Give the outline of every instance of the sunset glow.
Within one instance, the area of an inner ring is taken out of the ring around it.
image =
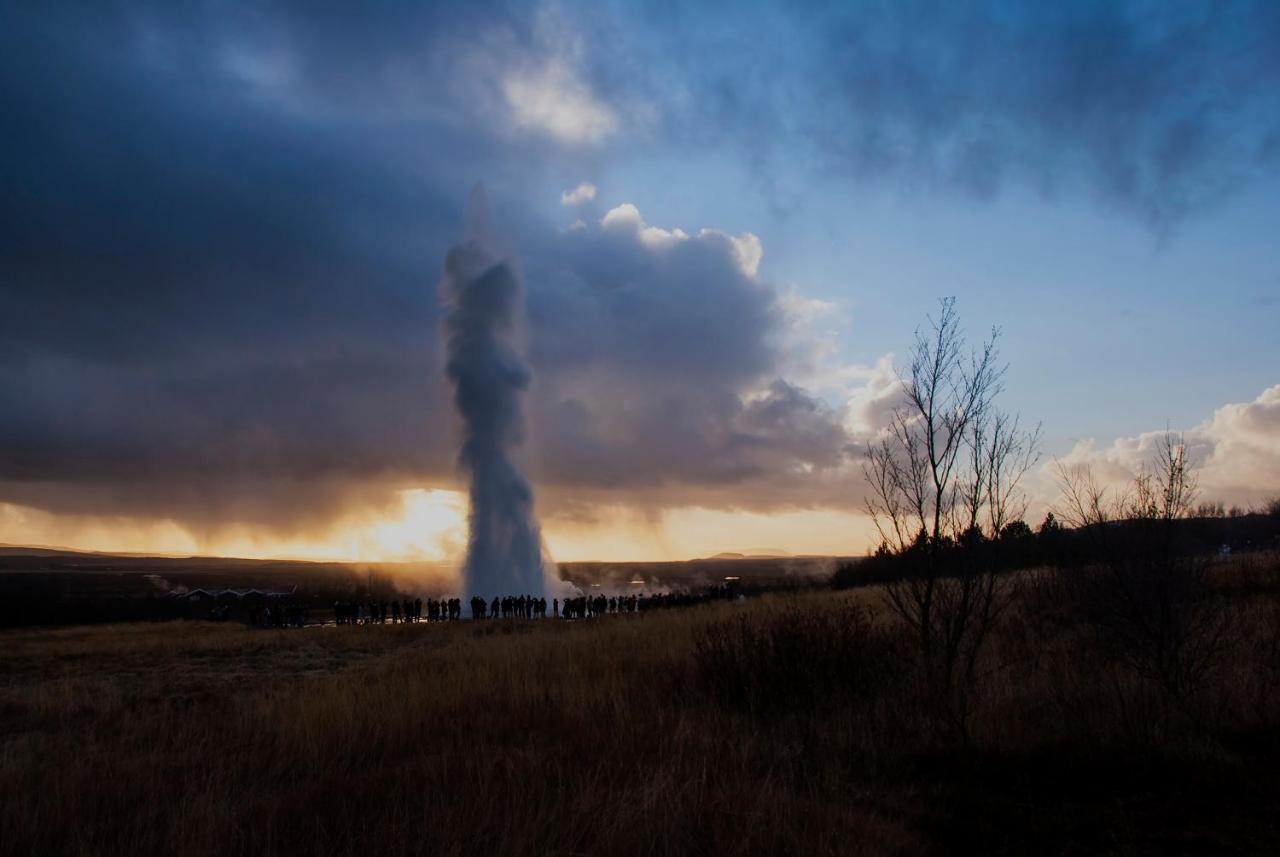
[[[321,532],[282,538],[267,532],[239,528],[203,538],[172,521],[151,522],[119,517],[57,516],[10,504],[0,504],[0,544],[25,544],[114,552],[378,562],[450,561],[459,559],[465,547],[467,503],[464,493],[445,489],[410,489],[399,492],[399,508],[384,515],[351,516],[341,526]],[[709,556],[723,552],[765,550],[793,554],[857,555],[864,551],[872,533],[865,516],[821,510],[800,510],[764,515],[747,512],[690,507],[672,508],[651,519],[615,507],[601,509],[594,521],[579,522],[550,518],[543,531],[551,557],[560,561],[670,561]]]

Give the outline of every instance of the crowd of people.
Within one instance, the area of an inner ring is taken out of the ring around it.
[[[309,623],[310,611],[305,605],[295,604],[268,604],[263,607],[254,607],[248,612],[249,624],[254,627],[283,628],[287,627],[298,628],[304,627]],[[216,621],[228,619],[228,606],[215,607],[210,618]],[[217,614],[221,609],[221,616]]]
[[[552,618],[577,620],[609,615],[637,613],[652,609],[690,605],[727,596],[730,590],[720,587],[701,594],[677,593],[610,595],[582,595],[548,600],[544,597],[527,595],[495,597],[490,600],[476,595],[469,600],[470,616],[473,620],[499,619],[543,619],[548,617],[548,606]],[[416,598],[411,601],[407,599],[391,599],[339,601],[334,604],[334,619],[336,625],[361,625],[456,621],[462,619],[462,604],[459,598],[426,599]]]
[[[461,619],[461,599],[429,599],[425,602],[419,597],[411,601],[407,599],[380,599],[376,601],[341,601],[334,604],[334,616],[336,625],[358,625],[416,623],[426,621],[447,621]]]
[[[736,586],[723,585],[696,592],[576,595],[564,598],[525,595],[496,597],[490,600],[476,595],[469,600],[470,618],[474,620],[518,619],[546,619],[584,620],[608,615],[635,614],[657,609],[689,606],[714,600],[739,597]],[[370,598],[337,601],[333,605],[333,620],[336,625],[375,625],[457,621],[463,620],[463,604],[460,598]],[[251,626],[270,628],[300,628],[312,624],[313,608],[307,604],[292,601],[253,607],[241,615]],[[229,605],[216,605],[208,618],[223,621],[231,618]],[[318,624],[328,624],[327,619],[321,617]]]
[[[472,619],[522,618],[529,619],[546,617],[548,604],[546,598],[524,595],[518,596],[494,597],[491,603],[481,596],[474,596],[470,601]],[[554,615],[558,615],[558,599],[553,599],[555,607]]]
[[[626,613],[635,613],[650,606],[653,597],[647,598],[643,595],[611,596],[602,595],[582,596],[564,599],[563,614],[565,619],[580,619],[609,614]]]

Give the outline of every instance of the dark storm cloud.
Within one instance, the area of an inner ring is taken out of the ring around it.
[[[742,270],[735,238],[712,232],[654,247],[632,222],[562,234],[515,204],[520,185],[499,165],[514,161],[534,174],[549,155],[544,140],[514,140],[481,121],[438,76],[410,86],[404,70],[444,72],[430,52],[441,17],[427,8],[405,16],[382,12],[353,26],[313,8],[176,12],[166,5],[125,4],[63,14],[55,8],[8,11],[0,68],[5,156],[0,167],[0,300],[0,499],[68,513],[165,516],[199,529],[246,521],[283,530],[306,529],[350,506],[373,506],[393,488],[454,479],[456,439],[441,381],[434,289],[445,247],[459,234],[465,188],[476,175],[498,174],[530,284],[531,339],[540,398],[531,407],[540,478],[552,486],[720,483],[765,475],[798,450],[739,395],[768,381],[777,359],[770,341],[780,325],[773,291]],[[528,25],[505,21],[518,44]]]
[[[988,197],[1014,181],[1048,194],[1075,190],[1081,181],[1099,197],[1164,229],[1261,175],[1274,175],[1280,167],[1280,10],[1274,2],[1184,3],[1155,2],[971,3],[901,0],[894,2],[722,5],[658,4],[647,19],[655,34],[649,53],[627,66],[659,69],[645,80],[656,98],[672,86],[686,95],[666,117],[671,129],[697,139],[742,145],[754,154],[771,182],[798,168],[846,175],[869,181],[896,181],[918,189],[949,188]]]
[[[93,5],[83,16],[9,10],[4,27],[0,103],[7,135],[0,170],[0,300],[0,478],[8,483],[2,499],[66,508],[96,495],[99,509],[155,513],[171,506],[182,517],[232,514],[249,493],[243,480],[358,482],[394,469],[448,469],[449,454],[440,446],[421,443],[429,423],[448,424],[433,408],[435,306],[424,298],[424,281],[457,218],[447,181],[405,181],[406,167],[378,160],[384,140],[344,123],[294,119],[253,100],[220,69],[216,40],[187,21],[167,20],[135,7],[112,12]],[[295,518],[340,501],[339,492],[302,489],[267,513],[266,520]],[[101,505],[100,491],[75,491],[75,483],[118,488],[116,503]],[[464,168],[481,141],[448,152]]]
[[[665,489],[667,502],[678,501],[705,485],[726,492],[754,480],[784,481],[788,475],[843,465],[849,441],[837,412],[787,382],[771,378],[780,359],[774,339],[783,325],[776,293],[745,269],[736,242],[750,248],[754,239],[707,231],[691,237],[660,232],[644,223],[633,209],[619,209],[607,216],[604,225],[573,230],[561,237],[560,268],[529,276],[545,285],[530,309],[536,331],[535,360],[544,371],[532,396],[540,481],[560,482],[609,493],[622,502],[639,490]],[[771,495],[764,491],[754,502],[768,506]]]

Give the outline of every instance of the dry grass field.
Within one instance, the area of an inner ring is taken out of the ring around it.
[[[25,855],[450,854],[1047,854],[1280,853],[1280,559],[1270,554],[1221,563],[1214,596],[1232,619],[1224,650],[1197,677],[1197,686],[1174,700],[1072,620],[1042,573],[1019,576],[1017,598],[984,655],[970,740],[960,746],[933,739],[908,638],[872,589],[795,594],[584,622],[505,622],[268,630],[187,621],[0,633],[0,853]]]

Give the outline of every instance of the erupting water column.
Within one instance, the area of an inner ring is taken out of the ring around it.
[[[448,252],[439,291],[445,310],[443,325],[446,349],[446,373],[454,387],[454,401],[464,426],[459,462],[470,478],[469,543],[462,577],[466,594],[490,598],[510,594],[543,595],[544,589],[541,536],[533,512],[533,491],[511,456],[524,437],[521,397],[531,380],[531,371],[517,349],[517,333],[522,311],[522,292],[516,270],[492,251],[484,191],[478,185],[470,197],[464,241]]]

